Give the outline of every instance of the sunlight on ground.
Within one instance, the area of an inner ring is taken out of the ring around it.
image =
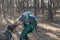
[[[3,18],[2,23],[6,25],[7,23],[5,19],[4,20]]]
[[[11,24],[14,23],[14,20],[7,18],[7,19]]]
[[[19,40],[16,34],[12,33],[11,33],[14,40]]]
[[[45,33],[48,35],[52,38],[57,39],[55,40],[59,40],[60,39],[57,35],[50,33]]]
[[[60,10],[55,11],[58,12],[60,12]]]
[[[46,24],[40,24],[39,22],[38,26],[49,30],[52,30],[57,31],[55,30],[60,30],[60,28],[56,28],[50,25]]]
[[[59,13],[58,15],[55,16],[60,17]]]

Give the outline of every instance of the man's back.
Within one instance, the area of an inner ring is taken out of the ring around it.
[[[28,24],[26,23],[32,23],[33,24],[37,22],[37,18],[29,11],[27,11],[23,14],[24,18],[24,23]]]
[[[33,12],[27,11],[26,11],[17,19],[26,24],[32,23],[33,24],[37,24],[38,20],[37,19],[32,13]]]

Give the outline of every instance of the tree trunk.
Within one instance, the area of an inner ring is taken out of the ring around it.
[[[44,15],[44,0],[41,0],[41,3],[42,15]]]
[[[27,6],[26,4],[26,9],[29,9],[29,0],[26,0]]]
[[[39,1],[38,3],[39,0],[34,0],[34,14],[37,18],[38,9],[39,3],[38,5]]]
[[[4,0],[1,0],[2,6],[2,18],[4,18]]]
[[[57,1],[53,0],[53,5],[54,15],[56,15],[56,2]]]
[[[53,17],[52,6],[52,0],[49,0],[48,5],[48,19],[49,21],[53,21]]]

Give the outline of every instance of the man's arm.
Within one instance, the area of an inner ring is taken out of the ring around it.
[[[20,20],[21,16],[17,18],[13,24],[15,26],[21,25],[22,23]]]
[[[35,16],[35,28],[37,28],[38,20]]]

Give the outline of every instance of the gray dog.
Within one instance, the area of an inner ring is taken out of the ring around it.
[[[13,26],[15,25],[10,25],[6,28],[8,29],[4,32],[6,33],[0,34],[0,40],[14,40],[12,37],[11,33],[15,27]]]

